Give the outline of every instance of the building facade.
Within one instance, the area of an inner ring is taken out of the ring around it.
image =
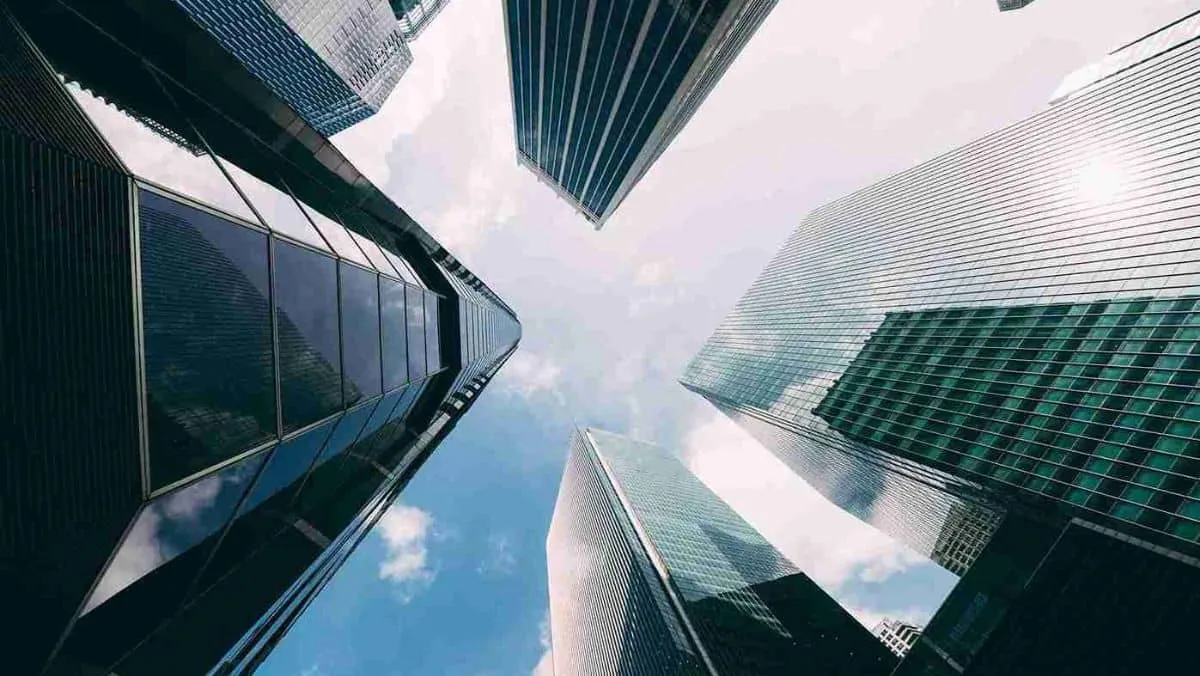
[[[410,41],[418,37],[447,4],[450,0],[391,0],[391,5],[400,28],[401,33],[405,39]]]
[[[830,674],[887,674],[895,665],[895,658],[842,608],[776,550],[664,448],[589,428],[575,432],[547,541],[554,671],[564,674],[792,674],[803,668]]]
[[[1000,11],[1009,11],[1021,9],[1027,6],[1033,2],[1033,0],[997,0]]]
[[[891,618],[884,618],[871,630],[886,647],[899,657],[904,657],[920,636],[922,631],[921,627]]]
[[[72,25],[51,6],[0,7],[0,194],[10,241],[2,256],[0,369],[5,373],[3,438],[8,442],[0,475],[0,578],[8,622],[22,625],[22,640],[6,648],[6,674],[180,674],[245,671],[261,660],[362,538],[515,348],[521,328],[510,308],[341,159],[300,139],[321,138],[298,118],[280,119],[283,103],[233,121],[217,102],[235,100],[182,88],[176,59],[149,60],[206,37],[117,13],[154,5],[109,3],[100,13]],[[233,83],[237,62],[217,49],[212,63],[186,62],[212,87]],[[150,119],[189,143],[181,148],[137,120]],[[145,48],[131,65],[121,37],[135,37]],[[83,87],[119,97],[124,114]],[[271,101],[264,87],[251,100]],[[246,88],[257,81],[241,70]]]
[[[1080,519],[1058,526],[1012,517],[1002,525],[973,568],[961,579],[898,667],[893,676],[969,676],[1091,674],[1107,676],[1175,672],[1190,662],[1189,629],[1200,617],[1200,601],[1194,592],[1200,584],[1200,560]]]
[[[550,0],[506,0],[504,4],[518,160],[599,229],[689,120],[775,4],[775,0],[720,0],[716,2],[638,0],[620,4]]]
[[[947,570],[960,576],[965,574],[987,544],[1003,519],[996,511],[969,504],[959,504],[952,508],[930,556],[933,561]]]
[[[860,458],[892,476],[906,475],[934,488],[957,509],[1023,510],[1061,521],[1076,516],[1183,551],[1200,544],[1200,458],[1195,436],[1200,424],[1196,384],[1200,371],[1200,332],[1195,304],[1200,288],[1200,254],[1191,243],[1200,230],[1200,137],[1193,117],[1200,48],[1193,15],[1106,58],[1123,66],[1096,70],[1045,111],[816,210],[807,217],[688,367],[682,382],[723,408],[766,421],[778,438],[767,445],[832,500],[845,507],[845,498],[826,489],[823,474],[847,457]],[[869,514],[868,520],[929,555],[952,511],[930,512],[928,493],[888,480],[891,518],[930,526],[917,536]],[[870,474],[847,480],[875,491]]]
[[[230,52],[323,136],[330,136],[376,113],[413,60],[399,21],[385,0],[175,0],[197,23],[205,28]]]

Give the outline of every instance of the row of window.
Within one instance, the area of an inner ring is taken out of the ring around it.
[[[143,319],[148,412],[151,486],[157,489],[193,475],[230,458],[366,400],[419,380],[442,367],[438,331],[438,295],[246,226],[146,188],[139,193]]]

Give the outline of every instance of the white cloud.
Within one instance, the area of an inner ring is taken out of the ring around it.
[[[674,263],[669,260],[659,260],[645,263],[638,267],[634,277],[634,284],[638,286],[658,286],[664,283],[668,278]]]
[[[379,564],[379,577],[397,584],[401,591],[400,598],[406,603],[416,592],[432,583],[436,574],[429,566],[429,557],[426,543],[433,527],[433,517],[428,513],[418,508],[397,503],[389,507],[376,526],[376,531],[382,539],[386,549],[384,560]]]
[[[479,564],[476,569],[479,574],[489,576],[506,576],[512,574],[516,569],[517,560],[511,540],[505,534],[493,533],[487,538],[487,552],[485,557]]]
[[[548,609],[539,624],[539,643],[543,650],[542,655],[532,672],[531,676],[554,676],[554,671],[552,659],[552,652],[549,611]]]
[[[500,379],[502,389],[516,394],[529,400],[539,393],[548,393],[560,398],[559,387],[562,374],[562,369],[552,358],[521,349],[514,354],[500,372]]]
[[[683,446],[688,465],[696,475],[732,506],[786,556],[834,597],[845,603],[843,587],[852,580],[880,582],[923,562],[923,558],[866,524],[839,509],[806,483],[742,429],[718,413],[710,413],[708,417],[698,421],[687,434]]]

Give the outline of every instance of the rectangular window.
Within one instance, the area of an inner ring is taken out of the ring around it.
[[[406,292],[408,339],[408,367],[410,380],[414,382],[425,377],[426,373],[426,347],[425,320],[423,290],[413,287],[407,287]]]
[[[342,261],[340,265],[341,286],[340,291],[341,304],[342,348],[344,371],[343,385],[346,405],[352,405],[364,399],[382,394],[382,386],[379,287],[377,281],[377,273],[365,270]]]
[[[408,382],[407,328],[406,321],[405,284],[381,276],[380,282],[383,347],[382,359],[384,375],[384,390],[389,391]]]
[[[342,408],[342,379],[338,316],[337,265],[333,258],[280,240],[274,240],[274,273],[276,316],[280,359],[280,389],[284,433],[290,432],[329,416]]]

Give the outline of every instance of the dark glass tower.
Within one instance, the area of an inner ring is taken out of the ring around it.
[[[1000,11],[1010,11],[1024,8],[1033,2],[1033,0],[997,0]]]
[[[895,672],[893,676],[973,676],[1087,674],[1101,676],[1170,673],[1183,669],[1192,659],[1188,635],[1200,617],[1200,561],[1077,518],[1061,528],[1010,516],[940,608]]]
[[[637,0],[612,3],[551,0],[504,0],[514,111],[518,162],[530,169],[599,229],[692,116],[772,8],[776,0],[718,0],[714,2]]]
[[[888,674],[897,662],[884,646],[663,448],[589,428],[574,435],[547,542],[553,655],[556,674],[708,674],[783,675],[808,671],[825,674]]]
[[[1200,232],[1200,129],[1194,120],[1200,101],[1192,93],[1200,83],[1200,15],[1193,15],[1120,50],[1068,81],[1048,110],[811,212],[690,364],[682,382],[740,421],[830,500],[930,555],[955,515],[984,509],[1019,510],[1058,522],[1077,516],[1184,552],[1200,544],[1200,401],[1196,385],[1200,376],[1200,254],[1191,242]]]
[[[0,373],[0,439],[0,587],[6,623],[20,626],[19,640],[5,643],[5,674],[146,674],[243,673],[257,664],[342,563],[511,353],[520,337],[520,325],[508,307],[364,178],[319,135],[194,24],[153,21],[138,11],[177,10],[172,2],[82,3],[74,14],[59,4],[0,6],[0,201],[7,243],[0,251]],[[110,106],[58,73],[114,102]]]
[[[206,29],[256,76],[321,134],[328,137],[376,113],[413,60],[400,22],[385,0],[173,0],[197,23]]]

